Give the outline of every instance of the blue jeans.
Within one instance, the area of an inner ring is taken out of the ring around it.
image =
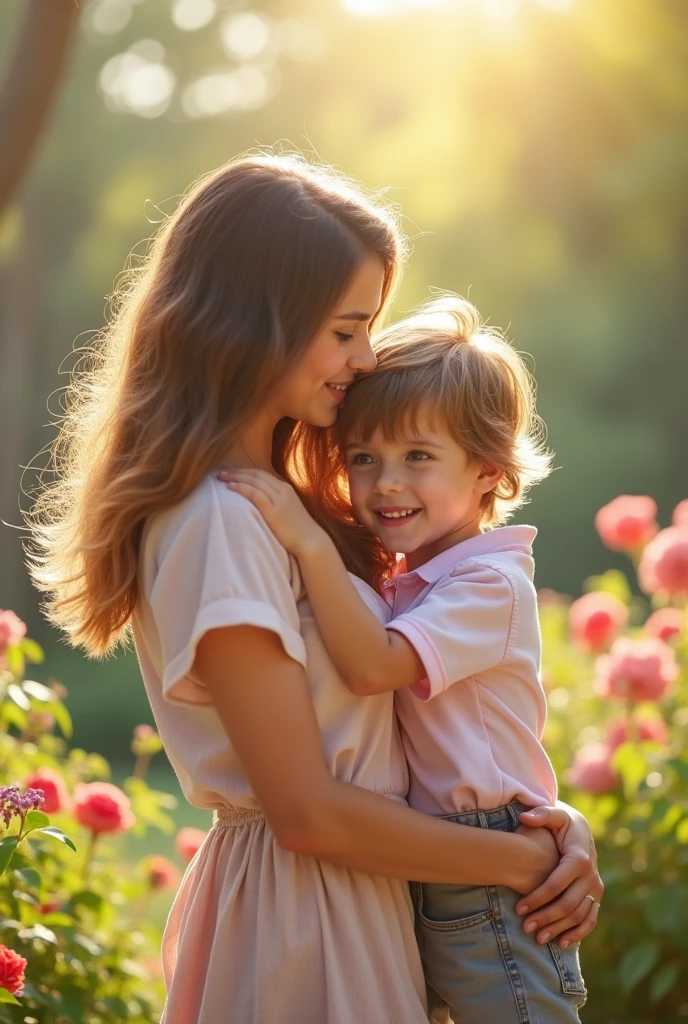
[[[585,1003],[586,992],[580,969],[577,944],[562,951],[554,941],[542,946],[523,932],[523,919],[516,914],[515,907],[521,896],[507,887],[415,883],[411,886],[416,912],[416,930],[428,991],[430,1009],[447,1004],[457,1024],[573,1024],[579,1020],[577,1009]],[[507,806],[489,811],[474,811],[442,816],[445,820],[472,826],[512,832],[519,826],[518,814],[529,808],[515,801]]]

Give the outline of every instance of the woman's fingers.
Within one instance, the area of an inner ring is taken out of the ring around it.
[[[559,864],[543,884],[530,893],[523,896],[516,906],[517,913],[522,915],[539,909],[550,903],[562,894],[574,883],[580,880],[593,887],[598,876],[593,870],[589,860],[583,852],[579,851],[563,856]],[[595,895],[593,888],[585,888],[581,897],[590,892]]]
[[[538,943],[544,943],[578,926],[588,915],[593,905],[593,899],[587,897],[592,894],[585,894],[581,900],[579,893],[574,891],[575,887],[571,888],[557,903],[559,905],[552,905],[552,914],[543,914],[543,910],[526,920],[524,927],[529,932],[533,932]],[[568,907],[572,908],[567,914],[566,911]]]
[[[580,941],[592,932],[598,923],[600,908],[599,902],[595,902],[591,907],[583,921],[576,927],[562,934],[558,941],[560,948],[564,949],[573,944]],[[585,902],[590,903],[587,899]]]
[[[562,828],[570,824],[570,816],[564,808],[553,806],[539,806],[528,811],[522,812],[519,816],[520,822],[530,827],[548,827],[552,832],[557,832]]]

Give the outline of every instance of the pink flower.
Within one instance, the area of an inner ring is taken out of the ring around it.
[[[664,746],[668,739],[668,729],[665,722],[661,718],[655,717],[636,718],[634,722],[635,737],[641,741],[651,741]],[[614,750],[629,739],[629,725],[627,720],[621,719],[610,724],[604,741],[610,750]]]
[[[149,723],[143,723],[136,726],[133,731],[134,737],[138,739],[145,739],[155,734],[155,730]]]
[[[50,767],[41,767],[26,779],[25,786],[40,790],[44,793],[45,801],[40,810],[48,814],[55,813],[67,807],[70,801],[66,784],[60,773]]]
[[[0,610],[0,652],[4,652],[7,647],[15,646],[20,642],[27,632],[27,628],[25,624],[12,610]]]
[[[628,622],[628,609],[620,599],[611,594],[603,592],[591,592],[574,601],[569,610],[569,622],[572,638],[577,645],[589,651],[598,652],[608,647],[617,634]]]
[[[656,514],[657,510],[656,502],[651,497],[643,496],[621,495],[599,510],[595,518],[595,526],[604,544],[612,550],[631,552],[644,546],[657,532]]]
[[[665,641],[682,631],[684,622],[684,614],[679,608],[667,607],[658,610],[651,614],[646,621],[644,627],[646,635]]]
[[[596,690],[602,697],[618,697],[638,702],[658,700],[666,695],[679,672],[673,649],[663,642],[653,638],[638,640],[622,638],[614,642],[609,654],[600,656],[596,662],[597,677]]]
[[[200,829],[191,827],[184,827],[178,831],[175,841],[175,847],[180,856],[186,861],[190,862],[204,841],[207,833]]]
[[[130,828],[135,822],[128,797],[118,787],[106,782],[78,783],[74,791],[74,816],[78,822],[91,830],[94,834],[118,832]]]
[[[581,748],[577,753],[572,766],[568,774],[568,780],[574,788],[597,794],[608,792],[616,788],[619,782],[619,778],[610,765],[611,751],[608,746],[602,743],[594,743]]]
[[[0,943],[0,987],[3,987],[16,997],[22,996],[25,978],[24,971],[28,961],[13,950]]]
[[[170,860],[158,855],[154,855],[146,859],[144,865],[147,879],[152,889],[157,889],[176,888],[181,880],[179,869]]]
[[[688,526],[688,499],[684,499],[674,509],[672,517],[672,522],[674,526]]]
[[[680,595],[688,595],[688,526],[673,526],[661,531],[648,545],[643,552],[638,571],[640,586],[648,593],[654,593],[659,590],[664,591],[672,597]]]

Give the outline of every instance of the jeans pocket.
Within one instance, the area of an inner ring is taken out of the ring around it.
[[[457,931],[481,925],[494,919],[496,912],[496,902],[490,897],[490,888],[482,886],[448,885],[432,883],[419,885],[417,892],[417,911],[419,919],[425,927],[438,931]]]
[[[579,946],[577,942],[563,951],[554,940],[547,943],[554,960],[561,983],[562,991],[567,995],[577,997],[576,1002],[577,1008],[585,1004],[587,993],[582,975],[579,958]]]

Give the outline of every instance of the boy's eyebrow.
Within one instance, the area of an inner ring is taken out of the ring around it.
[[[407,445],[418,445],[422,447],[430,447],[438,449],[444,446],[440,443],[434,442],[424,438],[403,438],[397,443]],[[345,450],[356,448],[370,447],[370,442],[360,441],[353,441],[345,445]]]

